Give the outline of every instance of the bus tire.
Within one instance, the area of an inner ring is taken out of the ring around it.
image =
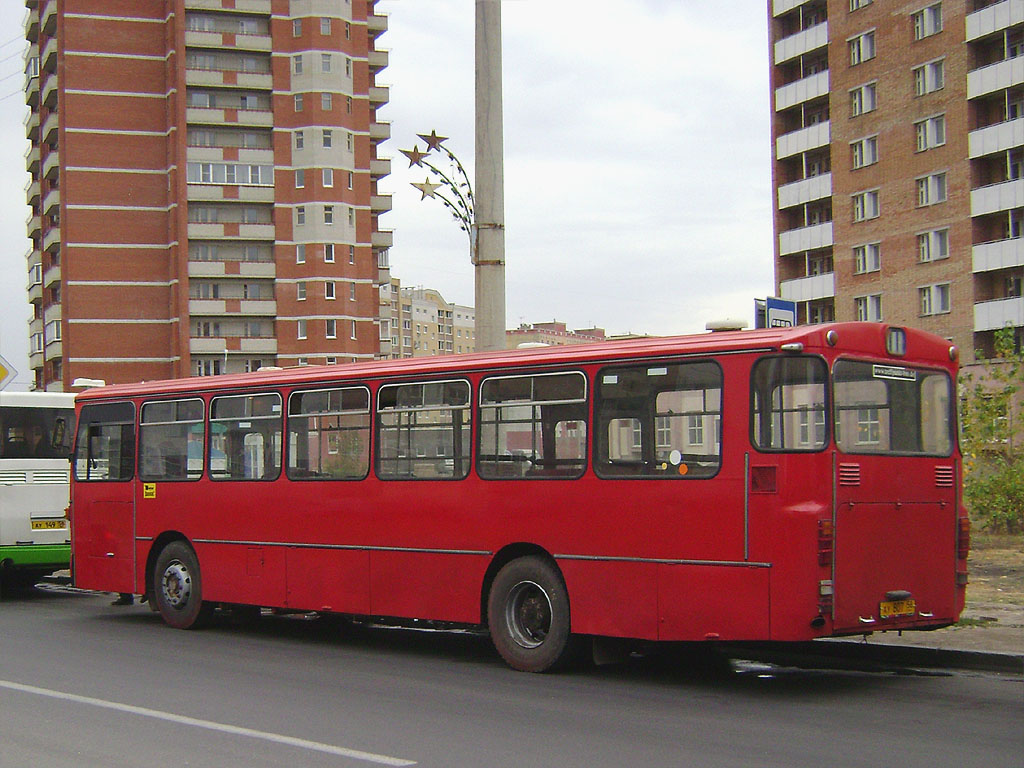
[[[498,571],[488,595],[487,612],[489,632],[496,649],[509,666],[519,671],[543,672],[556,667],[568,658],[570,645],[570,617],[568,591],[557,567],[549,560],[536,556],[525,556],[509,562]]]
[[[212,613],[213,605],[202,601],[202,582],[198,560],[193,549],[185,541],[177,540],[167,544],[156,559],[153,575],[153,588],[155,603],[163,619],[169,626],[180,629],[198,628],[204,624]]]

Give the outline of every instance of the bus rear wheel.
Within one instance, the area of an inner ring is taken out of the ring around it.
[[[557,666],[567,659],[570,643],[570,624],[568,592],[561,574],[551,561],[537,556],[526,556],[509,562],[498,571],[490,590],[487,609],[489,629],[492,641],[502,658],[515,670],[532,672],[544,672]]]
[[[153,573],[153,590],[156,606],[165,622],[172,627],[180,629],[198,628],[207,621],[213,610],[212,604],[202,602],[202,584],[198,560],[192,548],[181,540],[171,542],[163,548],[156,560]]]

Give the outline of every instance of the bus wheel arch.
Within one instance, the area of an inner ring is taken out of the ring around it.
[[[569,596],[563,575],[552,557],[540,548],[524,545],[512,547],[493,563],[485,583],[487,626],[496,649],[509,666],[521,671],[542,672],[563,665],[572,655]]]
[[[194,549],[185,537],[168,533],[158,538],[151,550],[147,566],[147,593],[166,623],[175,628],[182,629],[199,628],[207,622],[214,609],[213,604],[202,600],[202,577],[198,558]]]

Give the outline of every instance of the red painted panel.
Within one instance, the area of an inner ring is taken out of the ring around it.
[[[709,639],[732,640],[763,639],[769,637],[769,602],[770,568],[751,567],[689,565],[660,565],[658,579],[660,626],[659,640],[705,640]]]

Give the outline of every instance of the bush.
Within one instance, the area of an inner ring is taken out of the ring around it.
[[[1024,403],[1021,398],[1024,381],[1024,352],[1014,349],[1014,330],[1008,327],[995,333],[995,356],[985,361],[980,374],[964,373],[961,379],[961,436],[965,474],[964,498],[973,519],[984,527],[996,531],[1019,533],[1024,531]]]

